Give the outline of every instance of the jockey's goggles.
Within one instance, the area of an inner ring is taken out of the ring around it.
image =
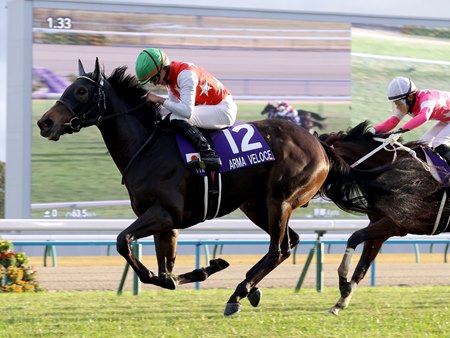
[[[160,81],[160,72],[159,72],[149,80],[150,83],[156,86]]]

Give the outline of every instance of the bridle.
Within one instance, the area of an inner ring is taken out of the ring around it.
[[[104,114],[106,107],[106,98],[103,86],[104,82],[102,77],[99,82],[98,82],[86,76],[82,75],[77,77],[77,80],[82,79],[86,80],[92,83],[97,87],[97,91],[94,95],[92,100],[79,112],[75,112],[75,106],[69,101],[65,100],[62,96],[57,102],[61,103],[71,113],[72,117],[70,121],[64,124],[70,127],[73,132],[79,132],[82,127],[86,127],[94,125],[97,125],[105,119]],[[87,119],[93,109],[97,109],[101,111],[98,117]]]
[[[106,109],[106,97],[104,89],[104,81],[102,75],[98,82],[85,75],[79,75],[76,80],[82,79],[91,82],[96,86],[97,90],[92,99],[80,112],[76,113],[75,110],[75,105],[63,98],[64,95],[57,101],[63,105],[70,112],[72,116],[71,120],[64,124],[70,127],[73,132],[79,132],[81,128],[99,124],[104,121],[107,120],[136,111],[147,104],[146,100],[142,103],[124,112],[120,112],[115,114],[104,116]],[[134,154],[126,165],[122,175],[122,184],[124,184],[126,175],[137,156],[150,142],[154,138],[157,128],[154,128],[148,138]],[[100,111],[98,117],[87,119],[93,109]]]
[[[102,76],[98,82],[85,75],[77,76],[77,80],[81,79],[89,81],[96,86],[97,90],[92,99],[79,113],[75,112],[75,105],[69,101],[64,99],[64,94],[60,99],[55,101],[60,103],[71,113],[72,117],[70,121],[63,124],[70,127],[73,132],[79,132],[82,128],[100,124],[102,122],[123,115],[128,114],[137,110],[148,103],[145,101],[137,106],[127,110],[127,111],[105,116],[104,115],[106,108],[106,97],[104,89],[104,81]],[[99,111],[98,116],[88,119],[89,116],[94,109]]]

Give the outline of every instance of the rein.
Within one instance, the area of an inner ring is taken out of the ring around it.
[[[425,170],[430,171],[430,169],[427,163],[418,158],[416,152],[412,149],[401,144],[398,140],[402,135],[393,133],[386,138],[382,138],[376,137],[372,138],[376,141],[382,142],[380,145],[364,156],[349,166],[354,168],[375,154],[379,151],[383,149],[387,151],[393,151],[394,155],[392,161],[393,162],[397,159],[397,150],[403,150],[409,153],[411,156],[422,164]],[[386,147],[390,145],[392,149]]]
[[[150,142],[151,141],[152,141],[156,133],[157,127],[156,129],[156,125],[149,137],[144,143],[134,154],[127,164],[122,175],[122,177],[121,184],[124,185],[125,183],[125,179],[126,175],[134,161],[137,157]]]

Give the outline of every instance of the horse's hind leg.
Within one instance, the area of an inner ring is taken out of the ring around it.
[[[240,311],[240,299],[247,297],[252,289],[268,274],[286,259],[290,256],[290,247],[288,243],[287,228],[287,222],[292,211],[288,203],[278,204],[274,202],[272,205],[272,212],[269,211],[269,220],[274,220],[270,222],[271,225],[269,231],[271,237],[270,242],[269,250],[267,254],[247,272],[246,277],[237,287],[235,291],[230,298],[227,303],[224,313],[227,316],[231,315]]]
[[[267,208],[265,201],[250,201],[252,202],[247,202],[241,206],[241,209],[250,220],[260,228],[269,234],[269,223],[267,217],[268,213]],[[261,299],[262,294],[256,284],[250,290],[247,297],[251,305],[255,307],[258,306]],[[293,248],[299,244],[300,238],[298,234],[291,228],[287,226],[287,230],[288,238],[289,248],[281,248],[282,252]],[[246,273],[246,277],[249,277],[256,270],[260,269],[262,263],[266,260],[267,254],[266,254]]]
[[[290,252],[294,247],[298,245],[300,238],[299,236],[292,228],[288,227],[287,230],[287,235],[286,240],[282,242],[281,248],[281,252]],[[262,295],[261,291],[257,286],[258,283],[255,283],[248,293],[247,297],[251,305],[255,307],[259,305]],[[267,258],[267,253],[246,273],[246,277],[250,277],[256,270],[260,269],[261,265]],[[290,256],[286,256],[283,261],[289,257]]]
[[[251,201],[253,202],[247,202],[241,206],[241,209],[251,221],[267,233],[269,233],[269,228],[267,216],[268,215],[267,206],[265,202]],[[251,305],[255,307],[259,305],[262,294],[260,289],[255,284],[250,290],[247,297]],[[299,243],[300,239],[299,235],[291,228],[287,226],[287,230],[288,238],[289,248],[283,248],[282,246],[282,251],[293,249]],[[246,273],[246,277],[249,277],[254,271],[259,269],[261,265],[265,260],[268,254],[266,254]]]
[[[233,294],[229,299],[225,308],[224,315],[229,316],[240,311],[240,301],[242,298],[249,297],[250,303],[254,306],[258,306],[261,296],[259,289],[256,286],[259,282],[279,265],[290,256],[290,251],[273,250],[269,249],[270,252],[261,259],[258,269],[253,269],[253,273],[247,273],[245,280],[240,283]],[[283,246],[286,248],[289,246]]]
[[[200,282],[206,280],[210,276],[215,273],[225,269],[230,265],[226,260],[219,258],[210,260],[210,265],[209,266],[196,269],[190,272],[175,276],[175,278],[178,284],[183,284],[195,282]]]

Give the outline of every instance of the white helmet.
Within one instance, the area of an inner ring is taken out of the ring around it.
[[[406,98],[409,94],[414,94],[417,90],[415,85],[409,78],[403,77],[396,77],[388,84],[387,96],[390,101],[394,101]]]

